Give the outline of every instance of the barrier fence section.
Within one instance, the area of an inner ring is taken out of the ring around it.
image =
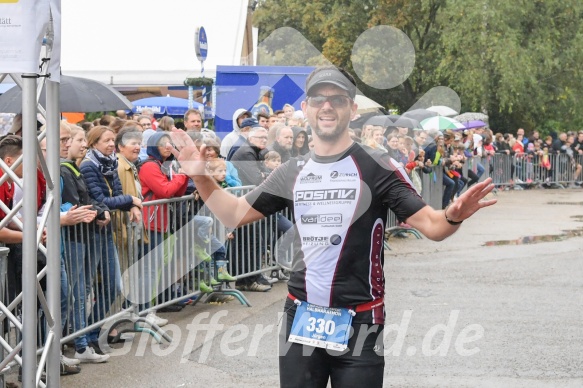
[[[292,264],[294,231],[289,213],[284,211],[257,222],[234,229],[226,228],[195,195],[188,195],[183,197],[144,202],[143,219],[140,223],[130,221],[128,212],[115,211],[111,213],[111,222],[105,226],[98,226],[95,222],[62,227],[62,244],[61,269],[65,294],[61,296],[61,319],[65,324],[62,342],[73,340],[80,344],[104,339],[107,332],[101,329],[130,318],[134,331],[146,331],[157,337],[159,332],[164,339],[171,340],[159,327],[151,324],[143,325],[147,313],[178,302],[188,300],[199,301],[205,294],[218,293],[236,296],[241,303],[250,305],[243,295],[229,286],[229,282],[269,272],[275,273],[282,268],[290,269]],[[483,169],[480,181],[491,175],[496,185],[503,186],[532,182],[536,183],[565,185],[580,181],[583,156],[553,155],[537,158],[523,154],[513,155],[496,154],[481,158],[474,158],[464,165],[464,175],[471,169],[476,173]],[[21,327],[18,320],[19,286],[8,265],[8,248],[0,248],[0,308],[2,312],[0,326],[3,330],[3,337],[0,341],[3,354],[0,371],[13,365],[19,350],[9,346],[18,343]],[[420,173],[422,185],[421,197],[432,207],[441,209],[443,193],[443,166],[433,166],[431,173]],[[39,304],[38,346],[40,355],[46,334],[46,324]],[[243,196],[254,188],[253,185],[226,189],[236,196]],[[389,211],[386,228],[398,226],[395,215]],[[47,262],[40,252],[37,258],[41,269]],[[39,279],[45,275],[46,268],[39,271]],[[220,280],[226,272],[228,280]]]

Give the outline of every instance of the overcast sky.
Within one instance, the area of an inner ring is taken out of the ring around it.
[[[200,76],[200,66],[194,51],[194,36],[197,27],[202,25],[207,32],[209,48],[205,69],[214,69],[217,64],[224,65],[239,64],[243,33],[248,0],[106,0],[94,1],[62,0],[62,50],[61,63],[63,74],[89,76],[92,71],[97,75],[113,74],[121,79],[129,72],[139,72],[143,78],[152,72],[165,73],[175,73],[183,80],[185,76]],[[108,79],[98,79],[109,84]]]

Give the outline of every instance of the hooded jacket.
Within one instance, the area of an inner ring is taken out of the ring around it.
[[[241,128],[238,126],[237,119],[244,113],[248,111],[246,109],[240,108],[235,111],[233,115],[232,121],[232,125],[233,129],[231,133],[227,134],[221,143],[221,147],[220,149],[221,155],[226,157],[229,153],[230,150],[233,145],[239,138]]]
[[[162,132],[157,132],[149,138],[147,150],[148,158],[141,166],[138,174],[142,188],[142,195],[145,202],[160,199],[166,199],[180,197],[184,195],[186,191],[188,183],[187,175],[175,173],[173,164],[174,158],[172,154],[164,161],[159,152],[157,145],[161,138],[165,136],[169,137],[168,133]],[[163,233],[168,232],[168,204],[161,204],[152,206],[145,203],[143,207],[143,218],[149,230]]]
[[[291,156],[294,157],[304,155],[308,153],[309,151],[309,147],[308,145],[309,141],[307,133],[304,129],[305,128],[295,126],[293,128],[292,126],[293,136],[293,140],[291,152]],[[299,150],[295,147],[295,143],[297,138],[302,132],[305,136],[305,140],[303,145]]]

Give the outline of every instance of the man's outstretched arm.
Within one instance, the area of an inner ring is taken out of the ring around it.
[[[457,222],[466,220],[482,208],[490,206],[496,203],[497,199],[487,200],[482,199],[495,188],[490,177],[483,182],[477,184],[470,188],[453,203],[444,210],[435,210],[429,206],[426,206],[407,219],[406,223],[418,230],[429,239],[436,241],[440,241],[448,237],[457,231],[460,225],[451,225],[446,219]]]
[[[174,130],[171,135],[177,149],[172,150],[174,155],[180,163],[183,172],[193,179],[197,190],[204,202],[212,212],[226,226],[232,228],[238,227],[264,218],[263,214],[252,208],[244,197],[237,197],[227,192],[218,186],[212,177],[208,175],[206,170],[205,149],[205,145],[202,145],[199,151],[189,136],[183,130]]]

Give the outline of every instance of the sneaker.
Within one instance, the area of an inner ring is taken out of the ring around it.
[[[41,373],[41,379],[40,379],[45,385],[46,383],[46,372],[43,370]],[[18,378],[17,376],[18,382],[22,382],[22,367],[19,367]],[[7,383],[6,386],[7,388],[9,383]],[[62,365],[61,368],[62,370]],[[80,369],[79,370],[80,372]]]
[[[61,356],[60,369],[60,375],[62,376],[80,373],[81,369],[78,365],[71,365],[64,361],[63,356]]]
[[[146,317],[146,321],[150,324],[155,324],[159,326],[160,327],[164,326],[168,324],[168,320],[157,316],[154,312],[149,312]],[[139,323],[144,323],[142,322],[141,322]]]
[[[257,283],[266,286],[270,286],[274,283],[271,279],[267,277],[262,273],[261,275],[257,276],[257,280],[254,281]],[[275,281],[277,282],[277,278]]]
[[[75,358],[69,358],[63,355],[61,355],[61,360],[69,364],[70,365],[76,365],[80,364],[80,363],[79,359]]]
[[[247,284],[243,284],[236,286],[236,289],[240,291],[263,292],[265,292],[271,290],[271,285],[266,285],[260,284],[257,282],[252,282],[254,283]]]
[[[91,347],[95,352],[96,353],[100,355],[104,355],[105,353],[100,347],[98,342],[96,341],[89,341],[88,346],[89,347]]]
[[[84,352],[81,353],[77,350],[75,354],[76,361],[80,362],[89,363],[102,363],[108,360],[110,356],[106,354],[99,354],[95,352],[94,348],[87,346]]]
[[[282,281],[288,281],[290,280],[290,276],[287,275],[284,271],[280,269],[278,272],[277,277]]]
[[[280,280],[274,277],[269,277],[264,273],[263,273],[258,277],[257,282],[258,283],[264,285],[270,286],[275,283],[279,281]]]

